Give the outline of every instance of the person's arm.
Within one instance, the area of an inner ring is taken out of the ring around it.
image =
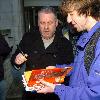
[[[3,37],[4,36],[0,35],[0,56],[1,56],[5,58],[7,55],[8,57],[9,52],[10,54],[11,49],[6,41]]]
[[[2,67],[3,64],[5,59],[6,59],[9,54],[11,50],[11,49],[5,39],[1,34],[0,37],[0,66],[1,72],[3,70]]]
[[[30,57],[29,56],[31,55],[29,55],[29,52],[31,54],[30,50],[29,50],[32,45],[33,42],[36,41],[39,36],[40,35],[37,30],[33,30],[34,31],[28,32],[23,35],[22,40],[20,41],[19,45],[16,51],[15,51],[15,53],[12,55],[11,62],[13,66],[15,65],[17,67],[18,66],[18,70],[20,67],[22,67],[26,60],[26,59],[29,60]],[[21,58],[22,57],[23,58],[23,61],[20,61],[24,63],[20,64],[20,62],[18,60],[16,60],[17,55],[18,55],[18,58]],[[21,57],[19,57],[19,55],[18,55],[20,53],[22,54],[22,51],[25,56],[21,55]],[[15,61],[18,61],[18,64],[17,65]],[[25,59],[25,57],[27,55],[27,58]],[[20,50],[19,50],[20,47]],[[24,61],[24,62],[23,62]]]
[[[100,48],[99,50],[100,46],[100,40],[97,45],[95,51],[96,49],[94,61],[93,62],[90,68],[91,68],[89,76],[87,78],[87,83],[83,86],[77,87],[73,87],[61,85],[57,85],[55,88],[54,92],[59,96],[60,100],[65,100],[66,97],[66,100],[75,100],[73,99],[78,100],[99,100],[100,98]]]
[[[23,54],[19,52],[18,54],[17,50],[18,52],[18,48],[15,53],[12,55],[11,62],[13,66],[15,69],[19,70],[27,59],[26,58],[24,55],[26,55],[25,53],[23,56]]]
[[[29,36],[28,34],[30,33],[25,33],[22,39],[17,47],[17,48],[14,54],[12,55],[11,60],[11,64],[15,67],[13,68],[20,69],[25,62],[26,60],[25,61],[25,56],[23,55],[27,54],[25,52],[26,42]],[[21,60],[21,57],[23,59],[22,63],[17,61],[20,60]],[[19,60],[17,60],[17,59],[18,59]]]
[[[46,88],[44,88],[36,92],[39,93],[49,93],[53,92],[59,96],[60,100],[99,100],[100,98],[100,66],[98,62],[99,62],[100,56],[100,55],[99,55],[96,60],[94,64],[91,66],[95,69],[91,70],[90,74],[87,79],[87,81],[88,79],[87,84],[82,85],[78,87],[76,87],[66,86],[62,84],[57,84],[59,85],[55,84],[49,83],[45,81],[41,80],[39,81],[46,86],[44,87]]]

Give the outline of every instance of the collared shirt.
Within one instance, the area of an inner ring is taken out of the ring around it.
[[[100,22],[97,22],[95,25],[90,31],[83,34],[82,35],[79,39],[77,43],[78,51],[78,52],[74,60],[73,67],[73,71],[71,77],[69,86],[60,85],[56,86],[55,91],[55,92],[60,98],[60,100],[100,100],[100,39],[99,37],[98,41],[96,45],[95,52],[95,57],[90,67],[89,76],[88,75],[84,65],[84,57],[85,47],[87,43],[98,28],[100,28]]]

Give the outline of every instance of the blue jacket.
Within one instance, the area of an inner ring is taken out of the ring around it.
[[[86,44],[97,29],[98,28],[100,28],[100,22],[97,22],[95,26],[87,33],[84,33],[79,39],[77,43],[77,45],[82,47],[84,49],[82,50],[78,49],[78,52],[74,60],[74,63],[72,64],[73,68],[73,71],[72,72],[70,81],[69,86],[65,86],[62,84],[63,85],[58,85],[55,87],[55,91],[54,92],[59,96],[60,100],[100,100],[100,38],[98,39],[95,50],[95,57],[90,67],[89,74],[90,75],[88,75],[84,65],[84,53],[85,49],[84,48]],[[59,67],[64,67],[62,66],[61,66]]]

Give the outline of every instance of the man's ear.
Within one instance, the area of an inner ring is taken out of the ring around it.
[[[58,18],[56,21],[56,28],[58,25]]]

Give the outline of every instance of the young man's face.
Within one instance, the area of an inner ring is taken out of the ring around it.
[[[79,32],[85,30],[86,30],[87,17],[86,16],[81,14],[81,15],[78,14],[76,10],[73,10],[75,11],[70,11],[72,12],[68,13],[67,19],[67,22],[72,24],[77,30]]]
[[[39,29],[43,38],[47,39],[51,38],[54,34],[56,30],[57,24],[58,26],[58,21],[55,17],[53,13],[46,13],[42,12],[41,14],[40,12],[38,19],[38,23]]]

